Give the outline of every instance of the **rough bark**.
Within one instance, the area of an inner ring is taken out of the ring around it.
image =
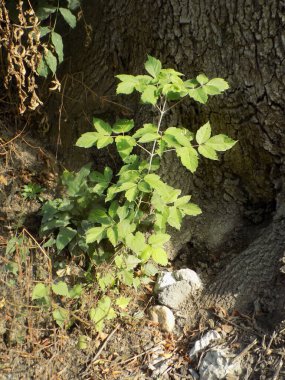
[[[224,155],[219,164],[204,161],[194,178],[186,172],[173,157],[165,158],[163,174],[173,185],[182,188],[185,193],[190,193],[203,209],[202,216],[185,222],[181,233],[173,235],[175,251],[190,240],[194,247],[213,251],[234,250],[239,253],[208,291],[217,300],[229,306],[242,306],[253,300],[262,288],[272,285],[279,259],[285,246],[284,233],[280,225],[284,212],[283,192],[285,136],[284,130],[285,84],[284,64],[285,50],[285,6],[282,1],[216,0],[160,0],[154,1],[88,0],[85,5],[81,34],[76,30],[70,42],[70,61],[66,70],[76,79],[66,86],[65,123],[62,119],[63,151],[69,162],[78,163],[87,159],[86,153],[72,147],[76,136],[86,128],[83,121],[92,114],[113,120],[117,113],[135,115],[138,121],[145,120],[147,111],[143,105],[135,106],[133,98],[128,105],[130,111],[112,104],[115,84],[114,75],[120,73],[141,73],[147,52],[161,59],[164,65],[176,68],[188,77],[204,72],[210,77],[219,76],[227,79],[232,87],[225,96],[212,98],[205,108],[190,102],[184,104],[169,116],[168,123],[185,125],[195,130],[208,119],[217,133],[221,131],[240,141],[231,152]],[[268,226],[257,234],[252,232],[259,223]],[[108,101],[98,101],[99,97],[107,97]],[[89,34],[86,40],[86,29]],[[86,28],[89,24],[93,29]]]

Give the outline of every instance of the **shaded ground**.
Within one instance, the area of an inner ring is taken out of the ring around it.
[[[58,166],[53,156],[49,153],[25,132],[12,134],[1,124],[0,215],[0,348],[0,379],[120,379],[193,379],[188,370],[190,365],[195,371],[201,357],[191,363],[187,353],[194,342],[209,329],[216,329],[224,336],[219,345],[229,347],[234,357],[242,357],[244,371],[240,379],[285,379],[285,372],[283,368],[285,329],[283,322],[274,326],[275,332],[267,321],[274,318],[256,305],[251,315],[242,315],[235,310],[230,316],[223,309],[197,310],[195,299],[189,301],[177,314],[177,326],[175,334],[163,334],[147,317],[147,307],[155,302],[152,293],[152,287],[148,286],[138,292],[123,290],[134,300],[128,310],[128,317],[121,317],[107,325],[105,333],[98,333],[88,318],[88,309],[97,302],[93,287],[88,288],[77,306],[76,301],[58,300],[63,306],[72,310],[74,319],[72,326],[68,329],[58,328],[51,315],[51,310],[36,306],[31,297],[33,287],[39,280],[49,284],[57,274],[55,262],[60,259],[55,257],[52,251],[43,248],[43,242],[37,236],[40,220],[37,214],[42,202],[36,198],[31,200],[23,198],[23,185],[31,183],[35,183],[46,189],[43,193],[43,198],[47,199],[55,195],[57,191]],[[191,247],[186,247],[174,264],[178,267],[189,266],[200,274],[206,286],[210,286],[210,280],[225,264],[229,259],[229,254],[217,257],[206,252],[197,252]],[[81,270],[71,258],[65,257],[71,272],[65,274],[65,278],[70,281]],[[81,335],[85,337],[86,347],[79,349],[78,343]],[[10,239],[16,237],[17,241],[12,244]]]

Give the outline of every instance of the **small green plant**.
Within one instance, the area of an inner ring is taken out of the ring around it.
[[[182,163],[192,174],[197,170],[200,155],[212,160],[218,160],[217,152],[223,152],[233,147],[236,142],[224,134],[212,135],[210,123],[206,123],[194,133],[181,126],[164,126],[164,120],[166,113],[187,96],[203,104],[207,102],[208,96],[221,94],[229,87],[226,81],[220,78],[208,79],[204,74],[198,75],[195,79],[183,80],[183,74],[171,69],[163,69],[160,61],[150,56],[144,65],[148,75],[117,75],[120,82],[117,88],[117,94],[130,94],[135,91],[139,92],[142,103],[149,104],[157,111],[157,123],[148,123],[135,129],[134,120],[119,120],[112,126],[103,120],[94,118],[94,131],[84,133],[75,144],[79,147],[88,148],[95,146],[101,150],[114,142],[122,161],[120,171],[115,175],[109,167],[105,167],[104,172],[92,171],[90,165],[84,167],[76,174],[65,171],[62,180],[66,190],[66,197],[45,203],[42,210],[42,233],[54,232],[56,236],[56,246],[59,251],[68,246],[71,252],[78,250],[87,254],[90,264],[88,273],[96,277],[102,296],[96,307],[90,310],[90,318],[96,325],[97,329],[101,331],[105,319],[113,319],[116,315],[112,300],[119,291],[122,285],[137,287],[149,281],[149,277],[156,274],[158,265],[167,266],[168,260],[165,245],[171,237],[167,232],[168,225],[179,230],[183,219],[186,215],[195,216],[201,213],[199,206],[191,202],[191,195],[181,195],[181,191],[164,182],[159,173],[161,158],[173,150]],[[103,261],[109,262],[108,270],[102,270],[98,264]],[[140,148],[145,155],[135,154]]]
[[[38,200],[43,201],[43,197],[42,199],[41,194],[45,189],[43,188],[39,185],[34,183],[30,183],[28,184],[23,186],[21,193],[23,197],[24,198],[30,200]]]
[[[80,0],[68,0],[64,2],[55,0],[39,0],[36,10],[36,15],[40,21],[40,33],[41,45],[43,49],[42,55],[37,69],[39,76],[47,77],[50,73],[54,76],[55,75],[59,64],[63,62],[64,57],[63,48],[64,47],[61,34],[56,29],[57,21],[60,16],[70,28],[75,28],[77,21],[76,17],[73,12],[80,6]],[[61,4],[65,2],[65,5]]]

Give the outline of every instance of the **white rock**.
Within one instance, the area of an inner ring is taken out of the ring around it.
[[[199,369],[200,376],[200,380],[217,380],[224,379],[227,377],[231,376],[231,378],[239,379],[242,372],[242,369],[239,362],[233,363],[233,359],[231,358],[228,350],[224,349],[218,349],[214,350],[209,350],[207,353],[201,362]]]
[[[213,342],[216,340],[222,339],[221,338],[221,336],[217,331],[213,330],[209,330],[204,336],[197,341],[195,343],[189,353],[190,358],[191,358],[201,351],[207,347]]]
[[[179,281],[183,280],[187,281],[192,288],[196,290],[201,289],[202,289],[203,285],[201,280],[197,273],[194,271],[188,268],[184,269],[181,269],[176,271],[175,270],[173,274],[176,280]]]
[[[158,302],[162,305],[163,305],[175,310],[179,310],[180,307],[187,299],[192,293],[192,288],[188,283],[187,281],[183,280],[182,281],[178,281],[171,285],[166,287],[162,290],[159,293],[157,299],[158,297]]]
[[[157,294],[162,290],[167,287],[175,283],[176,283],[176,279],[174,277],[173,272],[163,272],[159,274],[154,288],[154,293]]]
[[[162,306],[158,305],[156,306],[152,306],[149,310],[149,315],[151,320],[159,324],[162,330],[168,332],[172,332],[175,326],[175,318],[173,313],[170,309],[165,306]]]

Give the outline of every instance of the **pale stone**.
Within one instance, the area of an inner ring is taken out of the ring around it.
[[[198,340],[196,341],[189,354],[190,358],[194,357],[195,355],[206,348],[213,342],[216,340],[217,340],[221,339],[221,335],[216,331],[214,330],[210,330],[203,336]]]
[[[167,287],[177,282],[176,281],[172,272],[163,272],[159,274],[154,288],[154,293],[157,294],[162,290]]]
[[[228,350],[224,349],[217,349],[215,350],[211,350],[207,352],[205,356],[202,360],[199,368],[200,380],[221,380],[227,378],[239,379],[242,372],[242,369],[239,361],[234,362],[230,355]]]
[[[203,285],[201,280],[197,273],[194,271],[188,268],[184,269],[182,269],[178,270],[173,273],[175,279],[178,281],[184,280],[188,282],[189,284],[193,289],[194,290],[202,289]]]
[[[187,299],[192,292],[192,289],[188,282],[184,280],[182,280],[164,288],[158,295],[158,299],[159,303],[168,307],[172,309],[179,309],[180,305]]]
[[[173,313],[170,309],[165,306],[161,306],[157,305],[158,306],[152,306],[149,310],[149,315],[151,320],[159,324],[161,329],[164,331],[168,332],[172,332],[175,326],[175,318]]]

